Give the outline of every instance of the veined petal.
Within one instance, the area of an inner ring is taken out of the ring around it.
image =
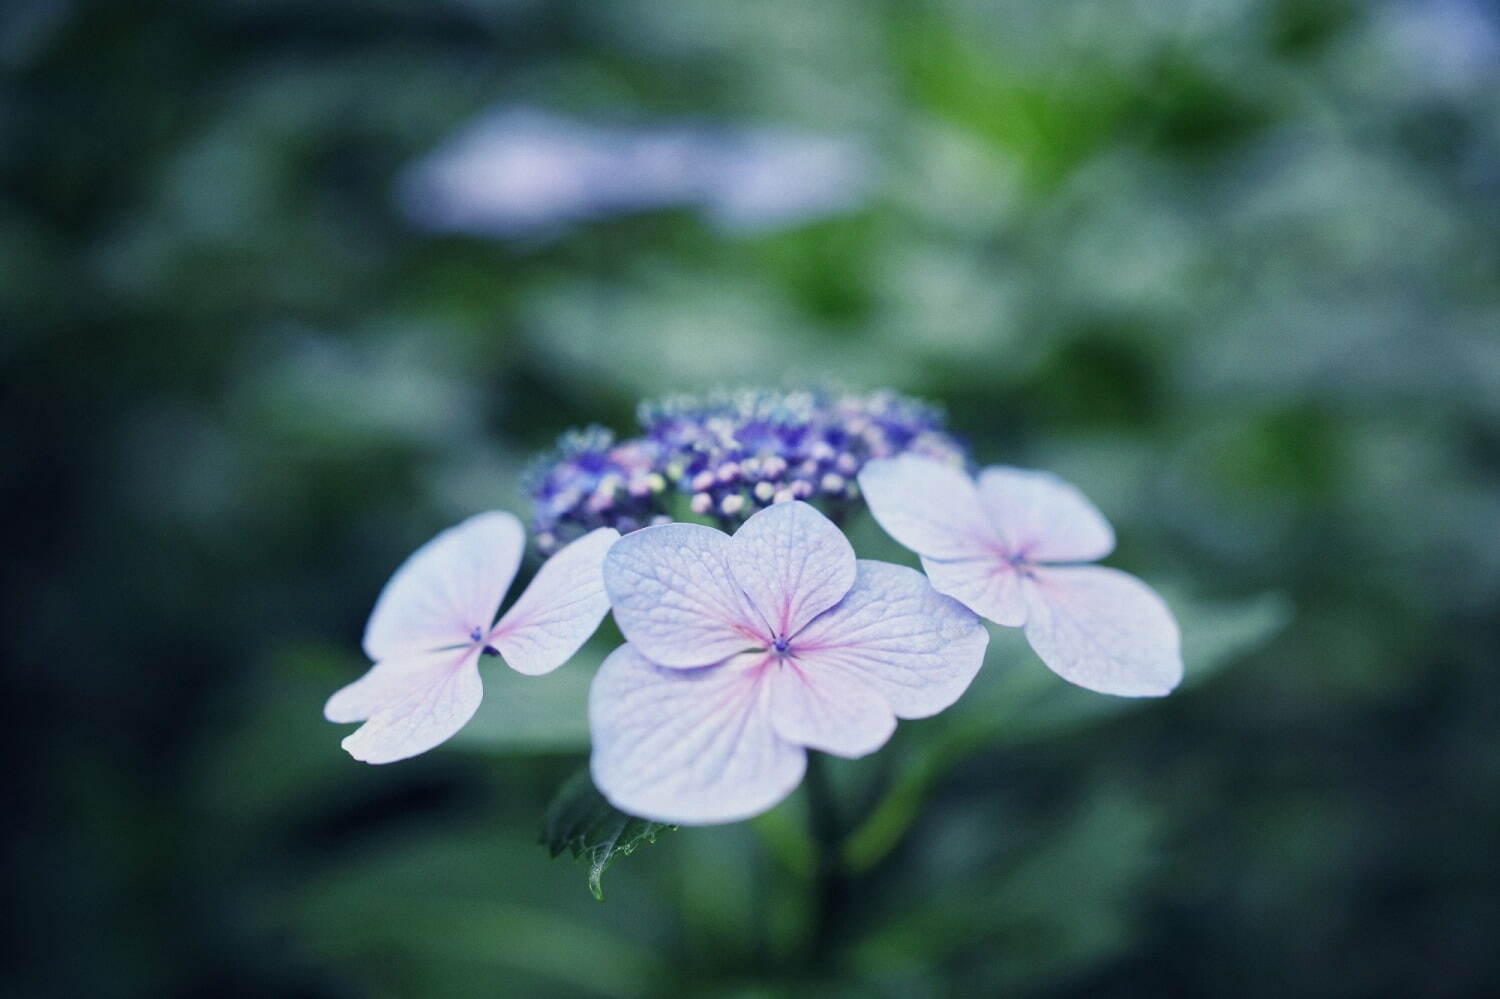
[[[471,643],[473,629],[488,630],[517,570],[525,544],[524,531],[517,517],[505,511],[489,511],[472,517],[438,534],[412,554],[395,572],[378,597],[366,628],[362,647],[371,660],[379,661],[434,649]]]
[[[591,770],[595,784],[609,801],[627,813],[659,821],[698,825],[739,821],[771,808],[797,786],[805,770],[805,751],[776,735],[769,718],[769,689],[762,676],[769,664],[765,655],[740,655],[716,665],[691,670],[662,668],[646,660],[636,648],[624,644],[604,661],[590,689],[589,715],[593,746]]]
[[[1081,566],[1077,567],[1036,567],[1023,585],[1029,609],[1024,631],[1031,645],[1049,668],[1072,683],[1098,692],[1126,696],[1157,696],[1169,693],[1180,681],[1183,673],[1178,626],[1168,607],[1150,587],[1127,573],[1107,567]]]
[[[758,621],[728,566],[729,535],[705,526],[675,523],[637,530],[617,540],[604,559],[604,581],[616,621],[627,640],[652,662],[668,667],[691,668],[715,663],[750,648],[771,643],[765,624]]]
[[[362,677],[336,691],[324,705],[325,720],[336,723],[363,722],[385,707],[397,702],[412,692],[426,688],[442,666],[450,664],[460,653],[459,649],[419,653],[374,663]]]
[[[847,538],[828,518],[807,503],[794,501],[768,507],[751,516],[730,539],[728,557],[732,575],[776,636],[792,636],[817,615],[837,603],[847,593],[855,578],[855,554]]]
[[[909,568],[876,561],[859,560],[855,583],[843,601],[814,620],[793,643],[792,654],[810,676],[825,670],[842,670],[853,674],[881,693],[899,718],[918,718],[933,715],[952,704],[967,688],[983,662],[989,635],[977,617],[958,602],[937,592],[922,574]]]
[[[907,455],[868,462],[858,476],[860,488],[874,517],[884,530],[902,545],[924,556],[945,559],[969,558],[1001,547],[1000,537],[982,510],[976,486],[964,471],[932,460]]]
[[[488,636],[488,643],[497,649],[510,667],[528,676],[549,673],[568,660],[596,629],[610,605],[604,587],[602,567],[606,552],[621,536],[614,528],[599,528],[567,545],[543,564],[529,585]]]
[[[335,693],[325,705],[325,717],[334,722],[365,721],[364,725],[342,741],[342,745],[355,759],[374,764],[391,762],[423,753],[451,737],[471,719],[482,699],[482,685],[477,667],[480,649],[477,645],[465,649],[449,650],[377,662],[363,678]]]
[[[1006,553],[1035,562],[1077,562],[1101,560],[1113,550],[1115,542],[1113,530],[1101,512],[1075,487],[1051,473],[992,465],[982,470],[978,478],[979,493],[985,512],[1004,540]]]
[[[979,558],[959,560],[941,560],[922,557],[922,565],[934,589],[957,600],[979,615],[1002,625],[1016,627],[1024,623],[1026,615],[1025,599],[1020,586],[1020,574],[1012,564],[998,555],[988,555]]]
[[[896,726],[896,717],[885,697],[855,672],[812,662],[804,663],[788,660],[768,666],[771,720],[776,732],[788,742],[850,758],[860,757],[876,750],[888,740]]]

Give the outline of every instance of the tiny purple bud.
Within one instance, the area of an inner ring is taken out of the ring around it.
[[[734,493],[724,497],[720,505],[720,510],[723,515],[728,516],[732,516],[740,512],[743,508],[745,504],[744,497],[738,493]]]
[[[712,498],[707,492],[699,492],[694,494],[690,502],[690,508],[694,514],[702,515],[707,513],[712,508],[713,502]]]

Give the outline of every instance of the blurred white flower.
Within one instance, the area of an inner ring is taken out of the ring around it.
[[[753,127],[670,121],[598,126],[534,109],[511,108],[490,112],[409,168],[398,181],[397,198],[408,217],[425,229],[504,238],[551,237],[576,224],[620,214],[669,208],[697,208],[715,226],[732,232],[784,227],[857,208],[870,196],[872,171],[865,147],[854,139],[765,126]]]
[[[1383,40],[1389,46],[1391,57],[1416,77],[1424,80],[1436,91],[1458,96],[1473,92],[1493,77],[1500,62],[1500,35],[1494,15],[1474,0],[1427,0],[1423,2],[1393,5],[1383,11]]]

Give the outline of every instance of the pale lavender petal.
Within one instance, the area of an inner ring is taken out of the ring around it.
[[[564,547],[543,564],[530,584],[487,637],[488,643],[499,651],[509,667],[528,675],[546,674],[566,662],[595,631],[610,605],[604,589],[602,566],[607,551],[621,536],[614,528],[599,528]]]
[[[941,560],[922,557],[922,565],[933,587],[939,592],[952,597],[983,617],[1005,626],[1016,627],[1025,623],[1026,607],[1020,584],[1020,574],[1010,562],[997,555],[992,555],[974,559],[956,560]]]
[[[1159,696],[1170,692],[1182,679],[1179,630],[1171,611],[1151,588],[1127,573],[1103,566],[1035,568],[1024,585],[1029,608],[1024,632],[1035,651],[1052,671],[1073,683],[1098,692],[1126,696]]]
[[[853,671],[822,663],[787,660],[768,667],[771,719],[777,733],[791,743],[854,759],[874,751],[887,741],[896,727],[896,718],[886,697]]]
[[[993,465],[981,471],[978,479],[980,497],[986,513],[1004,540],[1006,553],[1033,562],[1076,562],[1101,560],[1113,550],[1115,542],[1113,530],[1100,511],[1075,487],[1051,473]]]
[[[778,737],[768,716],[770,688],[763,680],[764,671],[775,663],[763,655],[739,655],[720,664],[691,670],[663,668],[650,663],[631,645],[621,646],[606,659],[590,687],[589,716],[593,746],[591,770],[594,783],[610,802],[627,813],[660,821],[694,825],[734,822],[770,809],[799,784],[805,768],[805,750]]]
[[[604,580],[616,621],[627,640],[655,664],[686,669],[712,664],[738,652],[770,644],[771,638],[764,624],[759,622],[727,565],[730,536],[711,528],[693,524],[670,524],[638,530],[619,539],[608,552],[604,564]]]
[[[325,717],[334,722],[366,721],[363,726],[342,741],[342,745],[355,759],[374,764],[391,762],[423,753],[451,737],[473,716],[482,698],[482,686],[477,666],[480,649],[476,646],[378,662],[364,677],[334,694],[325,707]]]
[[[403,700],[409,694],[428,687],[431,680],[458,657],[463,650],[450,650],[417,653],[380,662],[371,666],[362,677],[336,691],[325,704],[324,713],[326,720],[336,723],[363,722],[384,708]]]
[[[1002,548],[1002,541],[982,509],[976,487],[964,471],[930,459],[907,455],[868,462],[858,476],[860,489],[875,519],[897,542],[922,555],[945,559],[969,558]]]
[[[776,636],[792,636],[817,615],[837,603],[847,593],[855,578],[855,554],[847,538],[827,517],[805,502],[789,502],[768,507],[750,517],[731,538],[728,555],[732,575]]]
[[[918,718],[933,715],[952,704],[967,688],[983,662],[989,635],[978,618],[960,603],[937,592],[922,574],[906,567],[860,559],[854,585],[842,602],[813,621],[792,644],[792,654],[807,672],[842,669],[860,678],[883,695],[898,718]]]
[[[379,596],[366,628],[363,644],[367,656],[376,661],[472,642],[472,630],[487,631],[517,570],[525,544],[524,530],[516,517],[507,512],[493,511],[476,515],[438,534],[415,552],[397,569]]]

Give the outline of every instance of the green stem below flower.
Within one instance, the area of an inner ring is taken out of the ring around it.
[[[810,967],[821,963],[831,954],[848,896],[849,880],[842,856],[844,829],[823,754],[809,750],[805,782],[808,792],[810,834],[815,848],[815,863],[811,885],[811,916],[809,925],[807,962]]]

